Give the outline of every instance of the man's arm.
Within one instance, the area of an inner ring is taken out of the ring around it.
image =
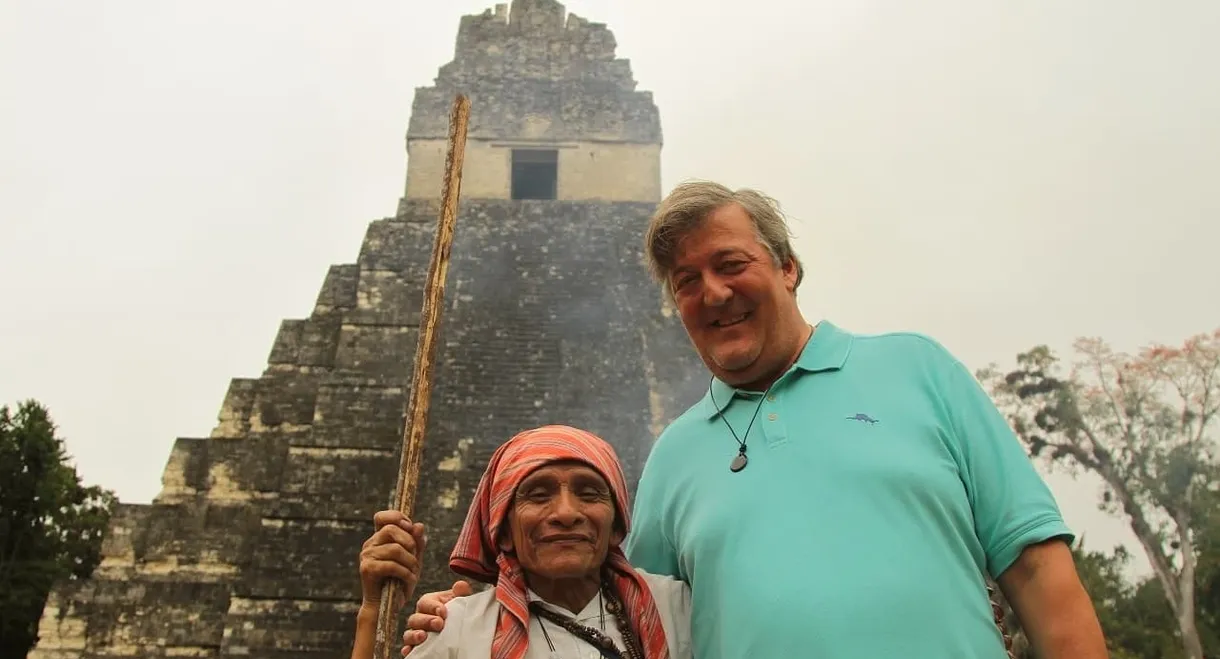
[[[998,577],[998,583],[1022,624],[1037,656],[1044,659],[1106,659],[1108,653],[1102,630],[1090,598],[1079,579],[1069,547],[1059,539],[1027,546],[1011,567]]]
[[[1007,421],[970,372],[941,347],[935,370],[952,436],[951,449],[960,470],[974,516],[975,531],[986,556],[988,571],[999,583],[1041,659],[1102,659],[1108,656],[1102,631],[1089,597],[1080,582],[1069,547],[1074,537],[1064,522],[1050,489],[1038,473]]]
[[[662,575],[685,581],[686,577],[681,574],[678,556],[673,543],[670,539],[665,518],[669,509],[667,502],[670,494],[666,491],[669,485],[662,472],[663,457],[658,457],[659,439],[645,463],[637,489],[632,516],[632,528],[625,541],[624,551],[630,563],[635,567],[656,575]]]
[[[363,544],[359,558],[359,569],[362,591],[362,601],[358,613],[351,659],[373,659],[380,605],[381,590],[387,579],[396,579],[402,585],[393,609],[397,610],[410,595],[419,579],[420,564],[418,558],[425,545],[423,524],[410,522],[400,511],[388,510],[374,514],[374,534]]]
[[[351,659],[372,659],[374,655],[376,634],[379,614],[378,609],[361,606],[358,612],[355,638]]]
[[[407,618],[407,628],[403,636],[403,657],[408,656],[419,646],[425,643],[429,638],[429,632],[442,632],[446,629],[445,622],[447,611],[445,604],[457,597],[464,597],[473,594],[473,590],[468,582],[460,580],[454,583],[451,590],[426,593],[417,600],[416,611]]]

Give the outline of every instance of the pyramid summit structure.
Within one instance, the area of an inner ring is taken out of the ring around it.
[[[122,504],[112,519],[100,564],[90,579],[59,585],[48,598],[32,659],[95,659],[120,657],[291,658],[339,657],[350,651],[360,593],[356,560],[375,511],[386,508],[394,489],[423,292],[439,207],[450,103],[459,91],[472,101],[461,201],[443,309],[416,517],[430,526],[421,593],[452,583],[446,561],[476,484],[494,448],[522,429],[555,422],[585,427],[613,443],[633,484],[656,434],[704,391],[706,373],[644,266],[641,235],[660,195],[661,122],[650,94],[637,90],[628,61],[615,57],[615,38],[606,27],[569,14],[554,0],[518,0],[460,20],[454,60],[441,68],[433,86],[417,89],[407,134],[408,170],[396,216],[371,222],[355,263],[331,266],[309,316],[283,321],[260,377],[232,379],[209,438],[179,438],[170,450],[159,494],[150,505]]]

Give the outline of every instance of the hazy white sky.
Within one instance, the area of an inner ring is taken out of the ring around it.
[[[642,88],[654,92],[664,127],[663,186],[694,176],[765,189],[791,212],[809,274],[800,299],[806,313],[861,332],[912,329],[934,335],[974,368],[1040,343],[1062,348],[1078,335],[1101,335],[1126,350],[1219,326],[1220,152],[1220,4],[1212,0],[1025,0],[1018,2],[963,0],[757,0],[747,3],[683,0],[571,0],[569,10],[610,25]],[[329,264],[354,262],[367,222],[393,214],[405,176],[404,138],[414,87],[430,85],[438,67],[451,59],[459,16],[491,7],[495,0],[366,0],[360,3],[272,0],[0,0],[0,403],[35,397],[50,406],[86,480],[115,489],[126,502],[147,502],[155,495],[174,437],[208,435],[231,377],[259,375],[281,319],[308,315]],[[1094,484],[1050,478],[1070,522],[1098,548],[1127,539],[1122,523],[1096,513]]]

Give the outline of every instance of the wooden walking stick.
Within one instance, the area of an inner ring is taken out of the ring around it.
[[[460,93],[455,99],[451,111],[446,168],[443,180],[441,207],[425,289],[411,384],[406,410],[404,436],[395,495],[395,507],[411,520],[419,478],[419,469],[429,409],[434,354],[458,205],[470,107],[470,100]],[[376,659],[390,659],[397,631],[397,617],[393,607],[401,585],[396,579],[388,579],[382,589],[374,650]],[[403,597],[409,598],[412,593],[406,592]]]

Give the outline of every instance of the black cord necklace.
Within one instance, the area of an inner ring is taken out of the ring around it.
[[[748,465],[747,444],[749,433],[763,404],[766,400],[770,390],[778,380],[772,382],[763,393],[745,432],[744,438],[739,438],[717,403],[714,396],[713,377],[709,379],[709,394],[717,413],[739,445],[739,451],[730,464],[730,469],[734,474],[741,471]],[[801,353],[812,337],[812,327],[811,332],[802,346]]]
[[[745,439],[739,438],[716,402],[711,380],[709,380],[709,391],[713,404],[717,409],[717,413],[739,445],[738,455],[734,457],[730,465],[730,470],[735,473],[743,470],[748,465],[747,444],[749,433],[766,398],[771,386],[763,393],[745,432]]]

